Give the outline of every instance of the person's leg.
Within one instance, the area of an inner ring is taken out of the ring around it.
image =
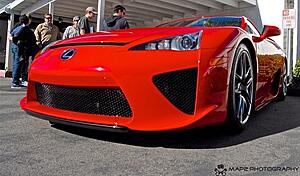
[[[13,44],[12,47],[13,62],[12,75],[12,84],[19,85],[20,71],[20,63],[19,50],[17,46]]]
[[[21,85],[21,80],[20,82],[21,74],[21,70],[24,63],[22,62],[24,62],[24,58],[21,58],[20,55],[20,51],[18,47],[19,46],[17,46],[13,44],[12,48],[13,58],[13,70],[12,68],[13,72],[13,78],[11,86],[11,88],[20,88],[25,86]]]
[[[27,83],[28,75],[29,60],[29,57],[31,56],[26,55],[23,62],[21,69],[21,74],[22,82],[26,81]]]

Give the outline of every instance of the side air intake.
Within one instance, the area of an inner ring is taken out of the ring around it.
[[[153,77],[153,82],[155,85],[166,98],[177,108],[183,112],[189,114],[194,114],[195,108],[196,91],[197,81],[197,76],[198,70],[197,68],[194,68],[190,69],[182,70],[160,74]]]

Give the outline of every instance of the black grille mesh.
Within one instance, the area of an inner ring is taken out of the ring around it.
[[[162,74],[154,76],[153,81],[156,86],[165,97],[175,106],[180,110],[188,114],[194,114],[195,104],[196,93],[197,77],[197,68],[191,68],[193,69],[189,69],[172,72]]]
[[[59,86],[45,84],[35,83],[38,102],[43,105],[54,108],[72,111],[91,114],[103,115],[112,116],[131,117],[132,113],[131,109],[121,89],[117,88],[79,88]]]

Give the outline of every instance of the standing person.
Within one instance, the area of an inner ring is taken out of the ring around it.
[[[11,50],[13,59],[12,60],[12,79],[11,88],[19,88],[23,87],[20,81],[21,64],[22,64],[21,60],[19,56],[19,50],[17,45],[13,42],[12,41],[12,45]],[[13,40],[13,36],[19,31],[16,31],[16,27],[17,28],[21,25],[21,20],[23,24],[25,19],[24,19],[20,17],[19,20],[20,21],[16,23],[11,30],[9,36],[8,35],[9,40]],[[17,29],[19,30],[22,28]]]
[[[113,17],[109,19],[107,19],[105,24],[104,25],[105,30],[109,30],[122,29],[128,29],[129,27],[128,21],[126,20],[125,16],[126,8],[120,5],[116,5],[118,6],[115,6],[113,11],[114,11]]]
[[[23,66],[24,62],[24,57],[22,57],[23,51],[19,49],[21,48],[19,46],[23,45],[23,43],[19,41],[16,37],[20,34],[26,25],[28,25],[29,21],[29,19],[26,15],[22,15],[19,19],[19,24],[14,27],[10,34],[10,39],[13,41],[12,46],[13,64],[12,75],[12,79],[11,88],[19,88],[24,87],[23,82],[20,81],[21,75],[21,70]]]
[[[79,22],[80,34],[82,35],[92,33],[94,32],[94,28],[93,27],[90,23],[90,22],[93,18],[94,17],[98,14],[95,9],[94,7],[88,7],[85,12],[85,16],[82,17]]]
[[[68,26],[65,31],[63,35],[63,39],[71,38],[77,36],[81,35],[80,34],[80,30],[78,24],[78,20],[79,22],[80,18],[79,16],[75,16],[74,18],[73,16],[73,24],[72,26]]]
[[[37,47],[35,36],[33,30],[29,27],[30,23],[31,25],[32,19],[30,15],[27,15],[29,21],[27,25],[23,26],[22,30],[21,30],[13,37],[13,41],[15,41],[20,44],[18,46],[20,54],[19,52],[19,54],[23,61],[23,63],[21,69],[21,76],[22,84],[23,86],[27,86],[28,74],[28,69],[30,60],[32,61],[34,58],[39,49],[38,45]]]
[[[38,25],[34,33],[36,38],[37,44],[41,49],[52,42],[56,41],[61,39],[61,35],[59,30],[58,27],[52,24],[52,15],[50,14],[45,14],[44,17],[45,22]]]

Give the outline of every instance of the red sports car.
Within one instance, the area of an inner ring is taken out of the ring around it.
[[[246,17],[218,16],[216,17],[196,17],[178,20],[150,28],[146,28],[101,32],[60,41],[51,44],[42,50],[35,59],[30,68],[27,95],[20,103],[22,108],[29,114],[47,120],[53,123],[117,131],[133,130],[138,131],[156,131],[181,130],[223,123],[227,123],[231,129],[240,130],[244,128],[252,112],[259,109],[275,99],[284,100],[287,91],[286,56],[282,50],[270,37],[280,35],[280,30],[273,26],[265,26],[261,34]]]

